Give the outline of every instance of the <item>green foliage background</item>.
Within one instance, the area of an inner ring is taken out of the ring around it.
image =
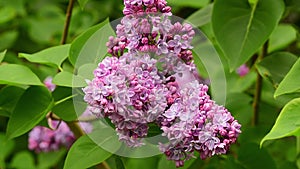
[[[175,165],[162,155],[141,159],[125,158],[116,156],[100,148],[87,136],[80,137],[69,151],[63,149],[57,152],[35,154],[27,149],[28,131],[37,125],[46,125],[45,116],[50,110],[65,121],[74,121],[77,116],[73,106],[77,104],[76,99],[72,100],[72,87],[80,88],[85,85],[84,78],[91,78],[91,74],[96,65],[106,54],[105,43],[109,34],[103,34],[99,29],[105,29],[113,34],[111,27],[106,27],[107,23],[121,17],[123,5],[121,0],[81,0],[75,1],[66,45],[61,45],[61,41],[66,17],[65,15],[69,0],[0,0],[0,168],[33,169],[62,168],[105,168],[103,161],[112,169],[137,169],[141,167],[152,169],[174,169]],[[225,68],[220,69],[216,64],[212,79],[218,79],[221,72],[225,72],[227,86],[222,86],[226,92],[226,107],[242,125],[242,133],[239,138],[237,144],[233,145],[227,155],[216,156],[206,160],[194,159],[186,163],[184,168],[195,169],[226,169],[230,168],[239,169],[289,169],[300,168],[300,59],[300,0],[292,0],[168,0],[174,15],[185,19],[204,32],[216,49]],[[58,87],[52,94],[44,87],[42,81],[48,76],[53,76]],[[235,69],[245,63],[251,68],[250,73],[243,77],[238,76]],[[101,58],[88,58],[88,63],[76,61],[80,55],[95,56],[97,53]],[[201,61],[195,61],[203,76],[208,76],[203,67]],[[89,49],[80,53],[85,43],[90,44]],[[218,84],[217,80],[213,82]]]

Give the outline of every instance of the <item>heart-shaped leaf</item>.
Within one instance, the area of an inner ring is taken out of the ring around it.
[[[244,0],[216,0],[214,3],[212,18],[212,23],[213,29],[216,39],[226,56],[228,60],[231,70],[235,70],[239,66],[248,60],[263,44],[268,38],[278,23],[283,13],[284,9],[284,4],[282,0],[256,0],[252,1]]]
[[[300,132],[300,98],[298,98],[291,101],[287,104],[285,105],[277,119],[274,125],[269,133],[262,139],[260,144],[262,145],[266,140],[270,140],[277,139],[289,136],[296,135],[294,136],[299,136]]]
[[[46,115],[51,109],[53,105],[53,99],[50,92],[49,91],[46,87],[40,86],[31,86],[25,91],[19,100],[13,112],[10,117],[8,122],[7,133],[8,138],[13,138],[21,135],[27,132],[40,122]]]

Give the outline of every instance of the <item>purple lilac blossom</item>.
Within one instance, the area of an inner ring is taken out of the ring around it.
[[[55,151],[63,147],[69,148],[73,143],[75,140],[74,134],[70,130],[66,123],[62,121],[51,121],[49,124],[53,130],[49,128],[42,126],[37,126],[30,131],[29,136],[28,143],[29,141],[28,148],[31,150],[33,150],[38,153],[42,152],[46,152]]]
[[[164,145],[162,143],[160,146],[161,151],[163,151],[169,160],[175,160],[177,168],[183,166],[184,162],[185,161],[193,157],[194,151],[199,152],[202,159],[210,157],[214,155],[224,154],[228,151],[230,144],[234,143],[241,132],[240,128],[241,126],[224,107],[216,104],[207,94],[208,87],[206,85],[200,84],[196,81],[193,81],[186,85],[186,87],[180,90],[180,98],[166,111],[162,114],[164,121],[160,121],[164,135],[169,139],[169,143]]]
[[[160,143],[159,147],[169,160],[175,161],[177,167],[183,166],[185,161],[193,157],[194,152],[199,152],[202,159],[227,152],[231,144],[236,142],[238,136],[241,132],[241,125],[235,120],[227,109],[215,103],[208,94],[208,86],[204,84],[203,80],[197,70],[193,60],[191,41],[196,34],[191,25],[177,22],[173,24],[169,18],[172,14],[171,9],[164,0],[124,0],[124,17],[116,28],[116,37],[110,37],[107,44],[108,52],[113,57],[106,57],[98,66],[94,72],[94,79],[88,82],[88,86],[83,89],[85,94],[84,99],[88,104],[88,110],[98,117],[108,117],[115,126],[119,139],[131,147],[138,147],[143,145],[143,138],[147,136],[149,123],[156,123],[163,132],[163,136],[167,137],[169,142],[165,144]]]
[[[53,78],[49,76],[44,80],[44,84],[48,89],[48,90],[52,92],[53,91],[55,90],[56,86],[56,85],[52,83]]]
[[[249,67],[245,64],[241,65],[239,68],[238,67],[236,71],[239,76],[241,77],[246,76],[249,72]]]

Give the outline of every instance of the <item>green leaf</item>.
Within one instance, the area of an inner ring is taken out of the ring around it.
[[[92,80],[94,77],[94,73],[93,73],[96,68],[97,68],[97,64],[93,63],[89,63],[91,64],[85,64],[80,67],[79,67],[78,71],[78,75],[79,75],[85,79],[87,79]]]
[[[82,65],[89,63],[97,63],[102,60],[105,56],[107,52],[106,43],[108,40],[109,36],[111,36],[115,35],[114,31],[111,27],[107,18],[106,20],[99,24],[92,27],[85,32],[79,36],[72,42],[69,54],[69,59],[72,64],[77,68],[81,66]]]
[[[0,84],[12,84],[31,85],[43,85],[37,76],[28,68],[24,66],[15,64],[3,64],[5,65],[0,65]]]
[[[121,157],[117,156],[115,156],[116,169],[125,169],[125,167]]]
[[[272,157],[268,152],[266,149],[262,148],[260,149],[258,144],[252,143],[243,143],[239,149],[238,156],[238,160],[248,169],[262,168],[265,169],[275,169],[276,167],[276,165]]]
[[[13,111],[18,101],[24,92],[26,90],[18,87],[12,86],[6,86],[0,90],[0,115],[3,115],[9,117]]]
[[[46,65],[56,66],[57,68],[61,68],[61,64],[68,56],[70,45],[68,44],[65,45],[57,46],[49,48],[46,49],[41,51],[34,54],[30,54],[20,53],[19,56],[20,58],[24,58],[31,62],[35,63],[48,64]]]
[[[162,155],[162,156],[159,161],[158,164],[157,169],[177,169],[175,162],[171,160],[167,160],[165,155]],[[194,158],[191,159],[185,162],[184,166],[180,168],[183,169],[188,169],[193,163],[196,159]]]
[[[235,70],[239,66],[247,61],[263,44],[268,38],[278,23],[283,13],[284,9],[284,4],[282,0],[258,0],[257,3],[253,2],[255,4],[249,4],[248,0],[226,0],[228,1],[220,0],[216,0],[214,4],[212,18],[212,23],[213,29],[216,39],[226,56],[228,60],[230,67],[231,71]]]
[[[168,0],[167,3],[168,1],[168,5],[173,6],[173,5],[178,6],[183,6],[197,8],[203,7],[207,5],[210,1],[208,0]]]
[[[36,168],[41,169],[45,169],[53,167],[58,164],[59,161],[62,160],[62,159],[65,155],[66,154],[66,150],[64,149],[60,149],[59,151],[49,152],[42,152],[38,154],[38,167]]]
[[[27,132],[40,122],[46,115],[51,109],[53,105],[53,99],[49,91],[46,87],[38,86],[31,86],[25,91],[19,100],[8,122],[7,133],[6,133],[9,139],[13,138],[21,135]]]
[[[5,168],[5,161],[6,157],[8,157],[12,151],[15,145],[15,141],[13,140],[8,140],[5,135],[5,134],[0,133],[0,168]]]
[[[277,52],[279,53],[275,53],[265,58],[260,62],[256,64],[256,67],[262,77],[264,77],[268,79],[271,79],[272,83],[277,85],[285,76],[293,65],[297,60],[297,57],[294,55],[290,53],[286,52]]]
[[[300,90],[300,75],[299,77],[300,69],[300,59],[297,60],[297,61],[290,70],[281,82],[275,92],[274,96],[275,98],[281,95],[291,93],[296,92]]]
[[[154,157],[142,158],[128,158],[126,161],[125,168],[132,169],[140,169],[142,165],[143,167],[143,169],[152,169],[157,168],[157,166],[159,158],[156,156],[152,156]]]
[[[53,78],[53,83],[59,86],[70,87],[83,87],[87,86],[87,85],[84,78],[80,76],[74,75],[73,74],[69,72],[64,71],[59,73]]]
[[[194,26],[196,27],[200,27],[210,22],[211,21],[211,17],[212,13],[213,4],[211,4],[195,12],[186,19],[186,21],[190,23]]]
[[[4,50],[4,51],[0,53],[0,64],[2,62],[5,56],[7,50]]]
[[[260,144],[262,145],[266,140],[270,140],[277,139],[293,135],[298,136],[300,135],[300,109],[300,98],[298,98],[291,101],[287,104],[285,105],[277,119],[274,125],[269,133],[262,139]]]
[[[2,24],[11,20],[16,16],[16,12],[15,9],[9,6],[5,6],[7,7],[2,7],[0,11],[0,24]]]
[[[13,159],[12,160],[10,167],[18,169],[34,169],[36,168],[34,163],[34,159],[32,155],[31,156],[30,152],[26,151],[22,151],[15,155]]]
[[[10,48],[13,44],[17,38],[18,36],[18,32],[15,30],[9,30],[11,31],[6,31],[2,33],[0,33],[0,51],[2,51],[2,50]]]
[[[78,0],[78,2],[82,10],[83,10],[85,6],[88,1],[89,0]]]
[[[68,153],[64,166],[64,169],[79,169],[91,167],[102,162],[111,156],[112,154],[104,150],[87,135],[83,135],[85,136],[80,137],[72,146]]]
[[[282,49],[286,47],[291,43],[296,40],[297,36],[297,31],[292,25],[284,24],[279,24],[278,26],[271,35],[270,38],[269,42],[268,51],[270,53],[276,50]]]

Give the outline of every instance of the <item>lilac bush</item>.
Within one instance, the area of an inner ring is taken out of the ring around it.
[[[164,0],[125,0],[124,17],[116,28],[117,37],[110,37],[107,43],[108,51],[111,56],[107,56],[94,71],[94,79],[88,82],[88,86],[83,89],[85,95],[84,99],[88,104],[88,110],[100,118],[109,118],[115,126],[119,139],[131,147],[138,147],[143,145],[143,138],[147,137],[149,123],[154,123],[162,129],[162,135],[168,138],[169,142],[165,144],[160,143],[160,150],[171,160],[175,161],[177,167],[183,166],[185,161],[193,157],[194,151],[199,152],[202,159],[227,152],[231,144],[236,142],[238,136],[241,132],[239,124],[226,108],[215,103],[208,94],[208,86],[203,83],[193,61],[191,41],[196,33],[190,24],[173,23],[168,16],[172,16],[171,9]]]

